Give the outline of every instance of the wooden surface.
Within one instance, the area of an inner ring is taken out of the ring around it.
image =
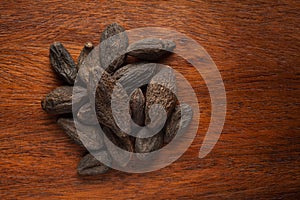
[[[263,198],[294,199],[300,196],[300,136],[299,125],[300,67],[299,2],[290,0],[282,1],[183,1],[179,3],[164,1],[128,2],[124,1],[90,2],[86,3],[78,1],[70,2],[52,0],[48,2],[2,1],[0,7],[0,128],[0,199],[30,198],[34,199],[83,198],[147,199],[151,198],[172,199],[227,198],[242,199]],[[202,79],[183,61],[175,56],[168,61],[171,66],[186,73],[199,98],[201,113],[200,125],[196,139],[186,153],[172,165],[160,170],[144,174],[130,174],[113,170],[104,175],[90,178],[78,177],[76,170],[77,163],[84,153],[82,149],[71,142],[55,122],[55,116],[51,116],[42,111],[40,101],[49,91],[62,84],[50,68],[48,59],[49,45],[55,41],[62,41],[76,60],[85,41],[91,41],[97,44],[100,32],[108,23],[118,22],[128,29],[149,26],[167,27],[183,33],[194,39],[206,49],[220,70],[226,88],[228,104],[226,122],[220,139],[211,153],[203,159],[198,159],[198,152],[210,120],[210,101],[207,89]]]

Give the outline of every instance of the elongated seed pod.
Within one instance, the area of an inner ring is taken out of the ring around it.
[[[52,91],[42,100],[41,104],[43,109],[47,112],[53,114],[63,114],[72,113],[72,95],[73,87],[71,86],[61,86],[59,87],[58,87]]]
[[[127,54],[131,56],[133,56],[139,59],[144,60],[153,61],[158,60],[166,56],[172,52],[176,46],[176,45],[173,41],[169,40],[160,39],[154,38],[145,38],[147,39],[140,40],[134,43],[130,44],[127,50]]]
[[[181,135],[187,128],[191,121],[193,116],[193,112],[191,107],[187,104],[183,104],[181,105],[177,105],[174,110],[167,122],[165,128],[164,142],[167,143],[168,143],[173,139],[175,135]]]
[[[62,80],[66,81],[68,84],[73,85],[77,75],[77,67],[73,59],[65,47],[59,42],[56,42],[50,46],[50,62],[55,72],[60,76]]]
[[[126,58],[126,50],[128,46],[128,37],[123,27],[116,23],[115,23],[108,25],[103,32],[101,36],[100,53],[100,63],[103,68],[106,69],[107,72],[111,74],[119,68],[124,62]]]
[[[105,159],[106,161],[110,163],[111,161],[111,159],[106,151],[100,151],[96,153],[94,153],[96,156],[96,158],[92,154],[88,154],[83,157],[78,164],[77,170],[79,175],[95,175],[102,174],[108,171],[109,169],[109,167],[103,164],[98,160],[96,159],[97,158]]]
[[[77,144],[88,149],[89,150],[99,150],[103,148],[104,146],[103,139],[103,135],[98,131],[97,127],[92,126],[88,126],[81,124],[78,127],[78,129],[76,129],[74,121],[72,118],[59,118],[57,121],[58,124],[73,141]]]

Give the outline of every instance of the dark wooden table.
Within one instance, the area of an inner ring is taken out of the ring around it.
[[[183,1],[179,3],[166,1],[130,1],[105,1],[101,2],[61,1],[52,0],[47,2],[31,1],[2,1],[0,7],[0,134],[0,199],[30,198],[34,199],[83,198],[150,199],[148,198],[171,199],[226,198],[230,199],[275,198],[295,199],[300,196],[300,141],[299,118],[300,76],[300,13],[299,2],[290,0],[282,1],[232,1]],[[190,148],[181,158],[171,165],[158,171],[142,174],[131,174],[113,170],[101,176],[84,178],[78,176],[76,170],[77,163],[83,155],[83,150],[72,142],[55,123],[55,116],[50,116],[41,110],[40,101],[49,91],[62,84],[53,72],[49,64],[49,45],[55,41],[62,41],[76,60],[84,43],[89,40],[97,45],[101,30],[111,22],[118,22],[128,29],[148,26],[167,27],[187,35],[195,40],[207,50],[220,70],[227,93],[227,113],[225,125],[220,139],[211,153],[203,159],[198,159],[198,152],[209,124],[211,109],[208,91],[201,77],[187,68],[185,62],[176,57],[169,59],[170,65],[179,70],[183,70],[197,93],[201,110],[200,124],[197,136]],[[201,84],[192,80],[198,77]]]

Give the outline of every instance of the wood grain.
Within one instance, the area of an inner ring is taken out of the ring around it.
[[[110,199],[147,199],[151,198],[166,199],[198,199],[202,198],[247,199],[259,198],[294,199],[300,196],[300,133],[299,128],[300,66],[300,25],[299,2],[290,0],[268,1],[255,0],[233,1],[182,1],[178,2],[164,1],[100,1],[71,1],[2,1],[0,7],[0,87],[0,150],[0,199],[79,199],[83,198]],[[197,92],[201,113],[200,125],[196,139],[186,153],[172,165],[160,170],[144,174],[131,174],[113,170],[101,176],[86,178],[79,177],[76,172],[77,163],[84,154],[83,150],[72,143],[55,122],[55,116],[50,116],[42,111],[40,101],[49,91],[62,84],[50,68],[48,55],[49,45],[55,41],[61,41],[76,60],[85,42],[91,41],[97,44],[102,30],[108,23],[118,22],[128,29],[148,26],[167,27],[183,33],[194,39],[207,50],[220,70],[226,88],[228,104],[226,122],[220,139],[211,153],[203,159],[198,158],[198,151],[209,124],[211,108],[208,91],[201,77],[181,59],[175,56],[167,60],[168,64],[182,72]]]

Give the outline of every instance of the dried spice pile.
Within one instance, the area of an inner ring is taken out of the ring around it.
[[[107,137],[112,143],[129,152],[148,153],[159,149],[170,142],[176,134],[183,133],[191,121],[193,113],[191,107],[186,104],[179,104],[176,95],[177,90],[175,76],[172,68],[155,62],[169,55],[176,46],[173,41],[153,38],[149,38],[138,41],[129,45],[128,38],[123,27],[115,23],[106,27],[101,36],[99,49],[94,48],[93,43],[87,42],[81,52],[76,64],[66,49],[59,41],[50,46],[50,63],[56,73],[67,84],[57,88],[48,94],[42,101],[42,109],[51,114],[59,115],[57,122],[73,141],[82,146],[109,163],[116,162],[125,167],[130,159],[118,156],[114,151],[114,147],[104,139],[96,126],[99,123]],[[109,168],[94,158],[92,154],[88,153],[79,162],[77,170],[80,175],[94,175],[106,172]],[[90,59],[94,59],[94,63],[99,63],[99,66],[95,64],[103,74],[99,82],[95,83],[87,73],[79,71],[85,65],[87,57],[93,49],[98,54]],[[122,120],[116,123],[111,109],[113,89],[117,90],[117,96],[120,100],[116,105],[118,113]],[[88,96],[89,90],[94,85],[96,89],[94,105],[83,97]],[[84,86],[76,88],[77,93],[73,94],[73,86],[77,76]],[[128,63],[127,56],[135,57],[138,62]],[[76,129],[74,121],[75,116],[80,125],[80,129]],[[72,105],[79,108],[76,112],[72,112]],[[127,132],[134,132],[138,137],[130,136]],[[155,133],[150,137],[141,137],[150,133]],[[128,129],[119,129],[120,124]],[[165,110],[165,115],[160,112],[161,108]],[[129,103],[126,99],[127,94],[130,98]],[[139,156],[141,160],[146,158]],[[114,39],[109,41],[110,37]]]

